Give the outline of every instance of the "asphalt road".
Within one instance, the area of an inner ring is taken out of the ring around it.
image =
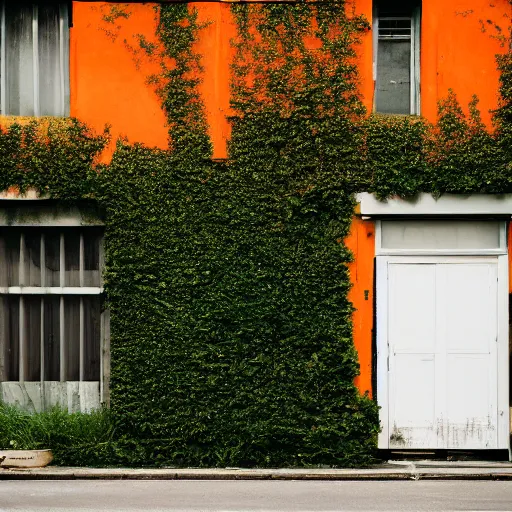
[[[396,481],[380,482],[256,481],[0,481],[0,511],[61,511],[65,510],[90,511],[159,511],[163,510],[186,511],[404,511],[512,511],[512,482],[486,481]]]

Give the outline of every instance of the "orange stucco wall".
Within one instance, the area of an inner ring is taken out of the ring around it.
[[[204,73],[202,82],[200,86],[200,90],[203,97],[210,134],[214,150],[214,158],[227,158],[226,143],[230,134],[230,128],[227,118],[230,106],[230,66],[235,51],[229,42],[237,35],[229,4],[221,3],[207,3],[195,2],[190,7],[198,10],[198,22],[208,24],[203,30],[200,39],[195,46],[198,53],[204,56],[203,61]]]
[[[353,316],[354,342],[359,357],[360,369],[360,374],[356,379],[356,385],[362,393],[368,392],[372,395],[372,337],[374,306],[374,265],[375,243],[375,231],[374,222],[364,221],[355,216],[352,224],[351,231],[345,242],[354,255],[354,260],[349,266],[352,287],[348,297],[353,304],[355,309]]]
[[[99,131],[109,123],[113,138],[126,137],[132,142],[141,142],[151,146],[166,147],[168,137],[164,114],[154,87],[148,84],[148,78],[159,71],[158,58],[150,58],[137,48],[140,35],[148,42],[157,42],[155,31],[157,25],[155,4],[90,2],[75,2],[73,6],[73,27],[71,31],[71,113]],[[506,34],[512,8],[507,0],[423,0],[421,36],[421,111],[430,121],[435,121],[438,101],[447,95],[448,89],[453,89],[463,105],[467,105],[473,94],[478,94],[484,122],[490,123],[489,111],[497,106],[498,73],[494,56],[503,50],[496,25]],[[189,7],[197,9],[199,22],[206,22],[195,48],[202,56],[203,74],[200,89],[204,102],[215,158],[226,158],[226,143],[229,137],[230,64],[234,53],[229,41],[237,34],[228,4],[217,2],[194,2]],[[361,366],[361,373],[356,382],[362,392],[371,391],[372,346],[374,275],[374,223],[355,219],[347,243],[356,258],[350,269],[353,287],[349,295],[356,309],[354,316],[354,335]],[[370,31],[362,37],[357,50],[360,73],[359,87],[362,99],[368,110],[372,112],[374,89],[373,64],[373,35]],[[348,0],[347,11],[362,14],[372,21],[372,0]],[[113,145],[106,157],[112,153]]]
[[[453,89],[463,105],[467,105],[474,93],[479,97],[483,120],[489,124],[490,118],[489,110],[497,107],[498,72],[496,65],[495,54],[505,51],[497,37],[500,33],[494,26],[498,25],[506,35],[510,21],[511,7],[508,0],[424,0],[422,11],[421,56],[421,93],[422,115],[435,121],[438,101],[447,95],[448,89]]]
[[[150,59],[137,47],[140,34],[149,42],[155,42],[156,15],[155,4],[88,2],[74,2],[73,7],[73,27],[71,31],[71,113],[98,130],[110,123],[114,137],[125,136],[134,142],[143,142],[151,146],[165,147],[168,138],[164,115],[153,87],[147,84],[148,78],[159,71],[158,59]],[[506,32],[512,10],[508,0],[453,0],[423,0],[421,44],[421,114],[435,121],[438,101],[446,96],[449,88],[454,90],[465,106],[474,94],[479,95],[484,121],[490,122],[489,110],[496,108],[498,80],[495,55],[503,50],[495,24]],[[198,10],[200,22],[207,22],[195,47],[203,56],[204,73],[201,87],[216,158],[226,157],[226,144],[230,131],[226,117],[229,113],[229,91],[230,63],[234,52],[229,42],[236,34],[229,4],[218,2],[194,2],[189,6]],[[372,110],[374,89],[373,72],[373,36],[371,31],[362,37],[358,50],[361,96],[368,110]],[[349,0],[347,10],[372,19],[372,0]]]
[[[164,114],[160,106],[160,101],[153,88],[147,84],[148,77],[159,72],[158,63],[152,61],[138,49],[136,35],[141,34],[152,42],[156,41],[156,22],[154,6],[150,4],[109,4],[101,2],[73,2],[73,26],[70,32],[70,71],[71,115],[80,119],[96,130],[102,131],[106,124],[110,125],[113,141],[111,152],[116,138],[127,137],[132,142],[141,142],[151,146],[166,147],[168,137]],[[128,16],[115,18],[115,11],[111,11],[112,5],[118,6]]]

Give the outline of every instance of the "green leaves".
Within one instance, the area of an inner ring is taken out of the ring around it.
[[[503,127],[492,133],[481,122],[477,97],[472,98],[466,115],[452,90],[448,97],[440,102],[438,122],[435,126],[420,118],[408,117],[372,116],[364,124],[365,142],[363,153],[366,157],[364,176],[366,180],[360,189],[372,191],[383,198],[395,195],[406,197],[414,196],[420,192],[426,192],[437,196],[446,193],[504,193],[512,191],[512,173],[510,169],[510,149],[504,138]],[[504,124],[497,117],[499,126]]]
[[[91,199],[96,193],[96,173],[95,166],[97,158],[108,142],[109,136],[107,127],[102,135],[93,134],[84,124],[74,118],[42,118],[23,124],[14,123],[0,131],[0,159],[1,163],[0,186],[2,191],[15,186],[20,192],[33,187],[42,194],[64,200],[75,200]]]

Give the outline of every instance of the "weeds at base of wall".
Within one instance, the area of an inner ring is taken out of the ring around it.
[[[119,458],[118,448],[114,440],[114,430],[111,413],[108,409],[101,409],[87,414],[83,413],[69,413],[61,408],[55,407],[47,411],[38,413],[31,413],[20,410],[16,407],[0,404],[0,449],[19,450],[52,449],[54,456],[54,464],[66,466],[89,466],[93,467],[110,465]]]

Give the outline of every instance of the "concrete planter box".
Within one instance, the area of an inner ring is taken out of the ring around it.
[[[0,450],[0,468],[32,468],[43,467],[49,464],[53,459],[53,455],[51,450],[47,449],[48,450]]]

